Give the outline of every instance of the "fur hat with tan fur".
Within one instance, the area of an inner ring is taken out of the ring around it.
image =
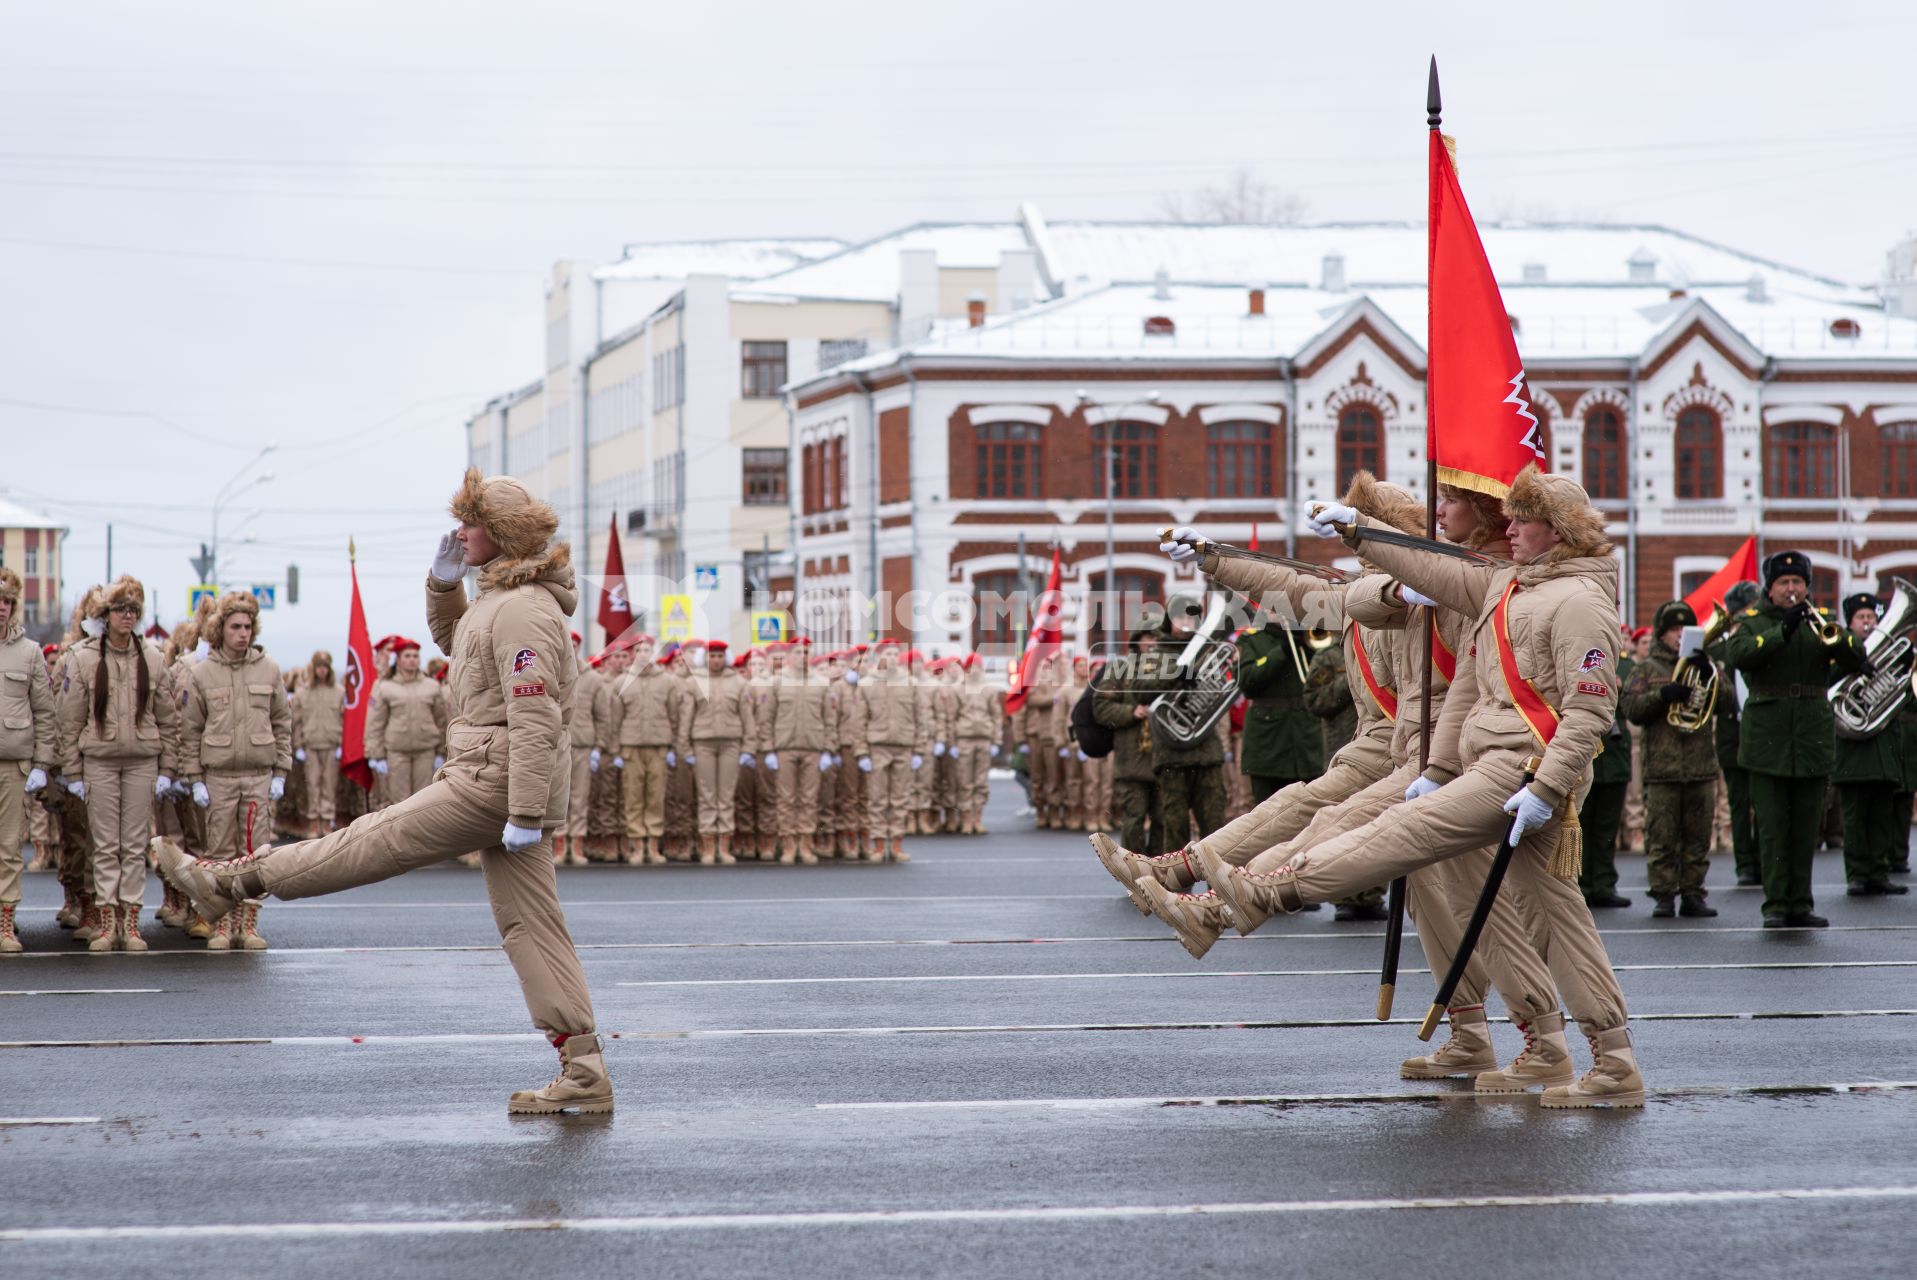
[[[260,633],[260,612],[257,600],[249,592],[233,591],[220,596],[213,616],[203,628],[203,636],[213,648],[219,648],[223,644],[226,624],[231,617],[242,614],[250,616],[253,623],[253,641],[257,643]]]
[[[0,600],[18,602],[22,592],[22,580],[14,570],[0,566]]]
[[[101,590],[101,594],[97,602],[89,607],[88,617],[98,619],[117,609],[130,606],[143,616],[145,601],[144,587],[138,580],[128,575],[123,575]]]
[[[450,513],[463,522],[481,527],[501,551],[497,559],[481,569],[481,586],[514,586],[529,582],[546,573],[570,569],[571,545],[553,540],[558,528],[558,518],[552,507],[532,494],[520,480],[506,476],[484,477],[477,468],[468,468],[461,486],[450,501]]]
[[[1345,504],[1365,515],[1381,521],[1407,534],[1420,535],[1425,531],[1424,507],[1410,492],[1400,486],[1379,480],[1372,472],[1361,470],[1355,474],[1344,499]]]
[[[1594,508],[1582,487],[1567,476],[1542,472],[1535,464],[1528,464],[1515,479],[1502,505],[1509,519],[1544,521],[1559,534],[1562,545],[1553,552],[1553,559],[1609,555],[1613,547],[1604,533],[1604,515]]]

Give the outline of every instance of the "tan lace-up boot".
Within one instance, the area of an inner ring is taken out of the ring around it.
[[[1513,1022],[1525,1037],[1525,1048],[1508,1068],[1489,1070],[1477,1076],[1475,1086],[1477,1093],[1494,1094],[1520,1093],[1537,1086],[1569,1085],[1574,1078],[1574,1070],[1563,1028],[1564,1020],[1562,1013],[1554,1012],[1538,1016],[1529,1022]]]
[[[1465,1076],[1476,1076],[1496,1068],[1496,1058],[1483,1005],[1447,1008],[1449,1034],[1446,1042],[1431,1054],[1407,1059],[1401,1064],[1400,1079],[1441,1079]]]
[[[0,954],[17,954],[24,951],[24,947],[18,938],[15,924],[16,904],[12,903],[0,904]]]
[[[70,929],[77,928],[83,916],[84,906],[82,897],[71,884],[63,885],[64,900],[62,906],[56,914],[56,922],[61,928]]]
[[[509,1096],[508,1111],[512,1114],[555,1114],[571,1111],[587,1115],[613,1112],[613,1092],[603,1059],[599,1037],[595,1033],[568,1036],[557,1046],[562,1066],[561,1073],[545,1086],[536,1089],[516,1091]]]
[[[96,921],[93,934],[88,944],[88,951],[94,953],[104,953],[114,951],[119,940],[119,910],[116,904],[104,904],[96,908]]]
[[[732,850],[733,836],[726,834],[722,834],[717,837],[716,861],[720,865],[733,865],[738,861]]]
[[[197,915],[189,912],[183,931],[186,937],[190,939],[203,941],[210,938],[212,930],[211,924]]]
[[[1199,875],[1232,906],[1234,922],[1240,934],[1250,934],[1274,913],[1293,913],[1303,910],[1306,905],[1296,886],[1295,873],[1287,866],[1271,872],[1257,872],[1245,867],[1232,866],[1200,845],[1196,852]]]
[[[910,862],[910,856],[902,847],[902,839],[894,836],[890,841],[886,860],[896,863]]]
[[[258,932],[258,923],[261,910],[261,903],[249,901],[238,909],[238,930],[235,940],[239,946],[248,951],[262,951],[268,949],[268,941]]]
[[[99,924],[100,909],[98,904],[90,899],[83,897],[81,901],[81,913],[79,922],[72,935],[73,942],[89,943],[96,934]]]
[[[242,857],[221,861],[207,861],[194,858],[170,840],[156,836],[150,847],[151,857],[162,878],[178,888],[201,919],[212,921],[228,914],[245,898],[261,896],[265,892],[258,870],[260,861],[270,853],[274,846],[264,844]]]
[[[236,911],[220,915],[212,924],[210,934],[207,940],[207,951],[228,951],[233,946],[234,918]]]
[[[1594,1059],[1593,1067],[1574,1083],[1546,1089],[1539,1102],[1544,1108],[1562,1108],[1643,1107],[1645,1100],[1645,1090],[1635,1059],[1628,1028],[1621,1026],[1588,1036]]]
[[[1152,880],[1141,878],[1140,885],[1152,907],[1152,914],[1171,927],[1186,950],[1195,958],[1203,958],[1230,922],[1229,909],[1215,891],[1199,895],[1176,893]]]
[[[712,865],[716,863],[715,838],[712,834],[700,834],[698,838],[698,848],[696,860],[700,865]]]
[[[119,931],[119,949],[129,952],[144,953],[150,948],[139,932],[139,917],[141,909],[138,905],[123,905],[119,909],[118,915]]]
[[[817,865],[819,859],[814,849],[814,837],[809,834],[801,834],[798,839],[798,847],[797,860],[800,865]]]
[[[163,881],[163,893],[162,902],[156,913],[156,918],[162,926],[177,927],[183,922],[183,911],[177,890]]]

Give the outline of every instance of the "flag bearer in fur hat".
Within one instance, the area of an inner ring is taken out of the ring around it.
[[[388,780],[388,803],[396,803],[425,788],[444,761],[448,715],[444,685],[420,672],[420,642],[403,636],[395,637],[393,674],[376,685],[366,727],[366,752],[373,771]]]
[[[84,803],[92,840],[97,917],[89,951],[146,951],[138,926],[146,879],[146,855],[155,801],[170,792],[181,752],[179,713],[168,696],[161,651],[138,634],[146,597],[139,581],[124,575],[91,599],[84,627],[87,635],[72,648],[63,667],[57,709],[65,786]]]
[[[218,860],[237,858],[271,842],[273,805],[282,797],[291,761],[291,710],[283,692],[280,668],[257,643],[258,604],[248,592],[229,592],[222,596],[207,628],[212,649],[205,659],[190,669],[183,688],[181,780],[190,786],[193,802],[206,814],[208,858]],[[265,950],[267,941],[258,933],[259,895],[251,895],[221,918],[207,918],[212,927],[208,950]]]
[[[22,847],[29,797],[45,789],[57,762],[54,697],[45,663],[38,644],[26,636],[18,615],[22,581],[12,569],[0,568],[0,956],[24,950],[16,935],[15,915],[21,895]]]
[[[427,616],[436,644],[453,659],[447,682],[452,716],[447,763],[433,783],[409,798],[320,839],[270,847],[222,863],[194,860],[162,841],[155,851],[164,873],[183,889],[202,914],[221,915],[248,897],[303,898],[375,882],[478,848],[497,925],[534,1023],[558,1049],[562,1072],[547,1085],[511,1094],[507,1109],[512,1113],[611,1112],[613,1099],[585,979],[558,900],[548,835],[565,820],[570,769],[567,758],[575,672],[566,623],[577,602],[569,543],[553,541],[559,523],[553,510],[512,477],[485,478],[472,468],[450,504],[460,526],[440,541],[426,586]],[[467,568],[478,568],[479,595],[469,601],[463,581]]]
[[[1750,695],[1740,715],[1740,763],[1755,775],[1752,799],[1764,880],[1763,925],[1767,928],[1827,927],[1828,920],[1815,914],[1810,875],[1835,757],[1835,719],[1826,691],[1834,678],[1868,666],[1853,632],[1822,619],[1808,599],[1812,571],[1808,555],[1787,549],[1768,557],[1763,565],[1764,600],[1746,612],[1724,649],[1729,667],[1742,674]]]
[[[1691,686],[1672,682],[1684,628],[1698,625],[1692,606],[1679,600],[1661,604],[1654,614],[1652,651],[1635,664],[1619,703],[1623,718],[1642,728],[1642,784],[1646,810],[1645,835],[1653,917],[1712,917],[1718,913],[1708,905],[1704,881],[1709,867],[1717,771],[1714,734],[1702,727],[1690,732],[1667,723],[1671,708],[1689,699]]]

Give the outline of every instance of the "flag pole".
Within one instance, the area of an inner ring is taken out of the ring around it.
[[[1376,1019],[1386,1022],[1391,1016],[1402,945],[1405,914],[1406,878],[1398,877],[1389,882],[1385,942],[1376,1008]],[[1432,306],[1429,269],[1427,279],[1427,338],[1426,537],[1437,538],[1436,510],[1437,464],[1435,453],[1436,423],[1431,389],[1437,373],[1429,358]],[[1435,609],[1424,609],[1424,658],[1420,697],[1421,714],[1420,773],[1428,767],[1432,728],[1431,719]],[[1441,128],[1441,97],[1435,53],[1429,63],[1426,108],[1428,129],[1435,133]],[[1428,198],[1428,242],[1435,244],[1434,202]]]

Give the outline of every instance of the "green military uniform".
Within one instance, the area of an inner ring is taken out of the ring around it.
[[[1093,706],[1094,719],[1115,734],[1112,754],[1113,806],[1120,820],[1120,845],[1134,852],[1153,854],[1162,852],[1162,829],[1157,813],[1157,794],[1150,739],[1134,709],[1150,700],[1134,697],[1129,686],[1134,683],[1133,653],[1105,666],[1093,682],[1098,690]]]
[[[1291,782],[1318,777],[1324,770],[1323,733],[1304,701],[1304,684],[1294,655],[1305,651],[1304,636],[1259,623],[1237,637],[1237,685],[1247,702],[1239,750],[1241,770],[1250,780],[1254,802],[1260,803]]]
[[[1224,826],[1226,803],[1223,775],[1224,746],[1217,733],[1207,732],[1191,745],[1179,746],[1154,719],[1147,722],[1164,850],[1180,850],[1192,840],[1191,823],[1195,814],[1201,838]],[[1154,690],[1162,692],[1176,652],[1163,647],[1152,656],[1160,659],[1161,674],[1151,683]]]
[[[1593,764],[1593,782],[1578,815],[1583,832],[1583,855],[1578,884],[1588,906],[1598,908],[1630,906],[1630,899],[1617,894],[1616,852],[1626,796],[1632,776],[1632,740],[1622,718],[1622,701]],[[1630,657],[1621,657],[1617,664],[1620,687],[1628,687],[1634,664]]]
[[[1685,916],[1707,916],[1717,914],[1705,904],[1717,776],[1714,735],[1701,728],[1689,733],[1668,723],[1672,707],[1687,700],[1691,686],[1673,683],[1679,652],[1665,641],[1672,628],[1697,625],[1694,611],[1681,600],[1662,604],[1654,615],[1652,652],[1635,665],[1618,705],[1625,719],[1643,728],[1642,778],[1646,805],[1646,848],[1650,889],[1658,917],[1674,915],[1673,899],[1681,895]]]
[[[1904,773],[1894,804],[1893,834],[1889,869],[1892,874],[1908,874],[1910,869],[1909,847],[1913,805],[1917,800],[1917,699],[1906,700],[1894,723],[1900,736]]]
[[[1356,736],[1357,713],[1346,678],[1343,645],[1334,643],[1318,651],[1308,669],[1304,695],[1305,706],[1321,721],[1324,759],[1329,760]]]
[[[1842,810],[1844,863],[1851,896],[1876,896],[1907,891],[1889,880],[1892,865],[1908,855],[1909,808],[1904,809],[1899,830],[1895,798],[1904,787],[1906,767],[1903,727],[1895,718],[1880,731],[1864,739],[1837,735],[1835,765],[1832,777]],[[1878,609],[1875,598],[1858,594],[1843,601],[1847,635],[1851,619],[1860,608]]]
[[[1742,713],[1739,763],[1754,774],[1753,799],[1765,892],[1763,911],[1767,924],[1814,924],[1820,920],[1812,914],[1811,870],[1824,808],[1825,790],[1835,763],[1834,719],[1826,689],[1835,676],[1862,668],[1862,655],[1847,630],[1834,645],[1822,642],[1802,605],[1790,610],[1767,600],[1746,612],[1724,648],[1731,668],[1744,674],[1750,695]],[[1798,553],[1782,553],[1766,563],[1767,582],[1778,577],[1774,564]],[[1809,580],[1808,559],[1800,556],[1803,579]]]
[[[1761,865],[1752,801],[1750,772],[1738,763],[1741,738],[1740,698],[1735,677],[1727,668],[1726,637],[1721,635],[1707,651],[1723,672],[1713,723],[1716,755],[1725,785],[1736,882],[1742,887],[1762,884]],[[1761,597],[1757,583],[1746,581],[1734,585],[1725,595],[1724,606],[1735,617],[1749,608]]]

